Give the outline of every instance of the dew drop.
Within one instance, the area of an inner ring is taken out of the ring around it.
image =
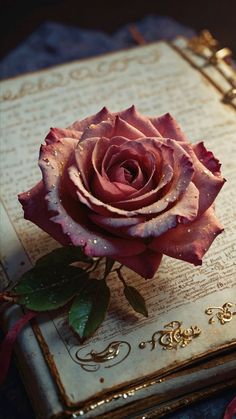
[[[47,167],[50,163],[49,159],[47,158],[43,158],[43,161],[46,163]]]
[[[58,153],[55,149],[53,152],[54,157],[55,156],[59,155],[58,154]]]
[[[188,231],[189,234],[191,231],[190,227],[187,231]]]
[[[93,243],[96,244],[97,244],[97,239],[93,239]]]

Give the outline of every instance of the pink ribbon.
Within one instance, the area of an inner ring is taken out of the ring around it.
[[[234,419],[235,416],[236,418],[236,396],[229,404],[227,407],[225,412],[224,417],[223,419]]]
[[[7,375],[8,370],[10,363],[14,344],[19,334],[25,325],[38,314],[38,312],[32,311],[28,311],[28,312],[16,322],[8,332],[0,346],[0,385],[2,385]]]

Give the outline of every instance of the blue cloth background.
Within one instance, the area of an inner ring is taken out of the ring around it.
[[[47,22],[43,24],[34,32],[20,45],[14,50],[9,53],[0,63],[0,70],[1,78],[5,78],[36,70],[57,64],[121,49],[134,45],[135,43],[130,31],[130,25],[123,26],[120,30],[111,35],[106,34],[99,31],[89,30],[59,24],[52,22]],[[32,419],[35,417],[27,398],[22,384],[14,363],[12,363],[6,382],[0,392],[0,418],[5,419]],[[172,39],[178,35],[183,35],[187,37],[193,36],[195,32],[190,28],[181,25],[174,21],[170,18],[161,16],[147,16],[141,21],[135,23],[136,28],[147,42],[163,39]],[[235,395],[235,390],[229,390],[221,393],[217,396],[198,403],[173,414],[168,415],[168,419],[221,419],[227,405]]]

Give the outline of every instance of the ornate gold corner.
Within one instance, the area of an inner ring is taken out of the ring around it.
[[[185,329],[181,328],[182,322],[178,321],[172,321],[164,326],[164,330],[159,330],[153,333],[151,340],[144,341],[139,344],[139,348],[142,349],[146,348],[147,344],[151,344],[151,350],[155,349],[158,343],[164,348],[162,349],[169,350],[176,349],[180,347],[184,347],[191,343],[193,339],[199,336],[201,332],[200,328],[196,326],[188,328]]]
[[[213,315],[209,320],[208,322],[211,324],[215,323],[216,319],[214,318],[217,318],[222,325],[231,321],[234,315],[236,315],[236,311],[231,310],[232,307],[236,306],[236,303],[228,302],[227,302],[221,307],[208,307],[205,311],[206,314],[209,315]],[[215,313],[215,314],[212,313],[216,312]]]

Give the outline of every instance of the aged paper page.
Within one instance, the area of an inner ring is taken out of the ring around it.
[[[195,70],[167,44],[159,43],[140,48],[61,66],[3,82],[1,88],[1,127],[4,140],[1,147],[1,209],[5,240],[2,246],[3,267],[10,281],[16,280],[22,272],[28,269],[40,255],[46,253],[57,245],[49,236],[30,223],[24,220],[21,208],[16,198],[18,193],[31,187],[40,179],[40,172],[36,165],[39,147],[51,126],[65,127],[75,120],[96,112],[105,105],[113,112],[135,104],[140,112],[147,115],[159,115],[168,111],[176,117],[192,142],[204,140],[206,144],[222,161],[223,174],[228,180],[216,201],[217,213],[225,227],[225,232],[217,238],[206,256],[202,268],[165,257],[155,279],[146,282],[126,269],[127,283],[135,285],[145,297],[149,310],[149,319],[144,319],[132,312],[123,296],[123,291],[114,275],[110,280],[112,288],[112,302],[106,321],[93,337],[82,348],[68,326],[63,312],[42,316],[40,332],[50,349],[58,372],[56,379],[60,386],[60,391],[67,394],[67,403],[72,405],[96,396],[107,390],[137,380],[145,376],[161,375],[164,371],[173,369],[209,352],[213,352],[227,344],[233,343],[235,338],[235,318],[223,326],[216,316],[214,324],[209,324],[209,318],[204,311],[209,307],[220,307],[227,302],[236,303],[235,254],[236,201],[235,190],[236,115],[234,109],[220,102],[220,95],[200,73]],[[179,346],[177,350],[163,350],[163,346],[158,343],[152,351],[152,337],[155,332],[168,330],[165,325],[174,321],[175,331],[182,321],[182,329],[193,327],[202,331],[194,335],[193,341],[184,347]],[[96,363],[88,361],[90,351],[102,352],[114,347],[114,341],[118,346],[118,355],[108,362]],[[236,311],[236,305],[231,310]]]

